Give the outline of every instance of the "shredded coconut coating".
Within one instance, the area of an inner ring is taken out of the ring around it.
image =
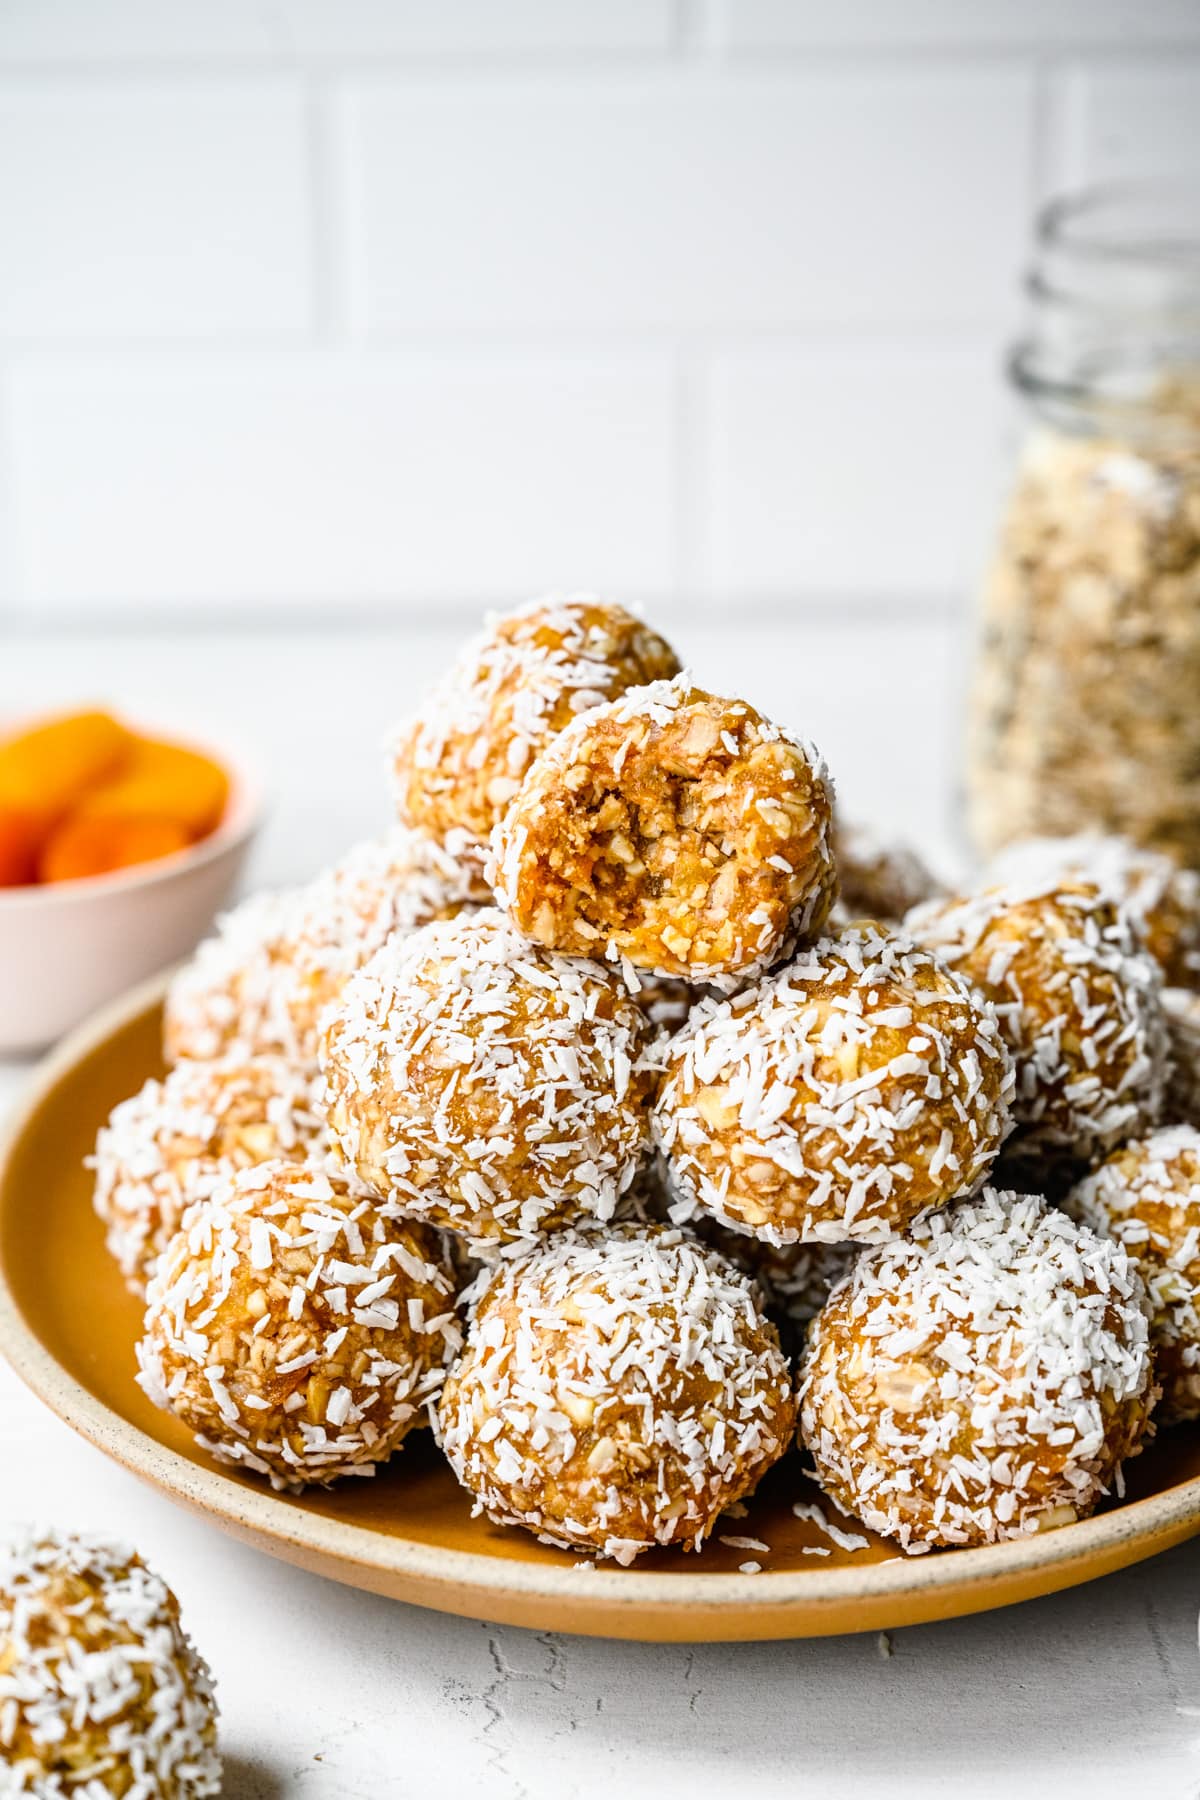
[[[1164,1110],[1165,1120],[1200,1126],[1200,993],[1188,989],[1166,988],[1161,995],[1167,1023],[1171,1065]]]
[[[1128,1253],[1146,1285],[1151,1305],[1151,1335],[1155,1346],[1157,1372],[1163,1393],[1157,1417],[1164,1423],[1200,1417],[1200,1131],[1189,1125],[1165,1127],[1124,1147],[1070,1192],[1064,1203],[1071,1215],[1098,1233],[1118,1241]]]
[[[1180,867],[1169,855],[1139,846],[1123,836],[1083,833],[1061,838],[1035,837],[1007,846],[991,864],[988,878],[997,885],[1013,882],[1088,882],[1126,916],[1142,948],[1160,965],[1166,982],[1193,987],[1200,978],[1200,873]]]
[[[156,1261],[178,1229],[189,1206],[209,1196],[215,1184],[236,1170],[277,1158],[300,1162],[322,1160],[329,1153],[323,1122],[316,1109],[312,1081],[279,1056],[248,1061],[241,1054],[208,1062],[180,1061],[163,1081],[149,1080],[138,1093],[118,1105],[100,1132],[89,1165],[95,1172],[94,1207],[106,1227],[106,1243],[133,1292],[142,1294]]]
[[[240,1171],[194,1209],[165,1252],[149,1286],[144,1335],[138,1348],[139,1382],[151,1400],[180,1419],[216,1458],[266,1476],[278,1490],[329,1483],[345,1475],[370,1475],[423,1419],[461,1342],[454,1286],[436,1240],[419,1226],[405,1225],[317,1170],[276,1162]]]
[[[848,824],[839,814],[835,821],[835,850],[839,887],[839,911],[846,920],[871,919],[888,923],[901,922],[909,910],[943,891],[942,886],[915,851],[905,845],[886,842],[874,830],[860,823]]]
[[[221,1791],[221,1764],[217,1749],[217,1710],[209,1671],[181,1627],[178,1601],[166,1585],[129,1547],[53,1533],[27,1533],[0,1546],[0,1793],[50,1800],[202,1800]]]
[[[919,1213],[970,1192],[985,1178],[1008,1128],[1014,1074],[991,1005],[929,952],[888,927],[868,923],[819,941],[747,995],[702,1003],[664,1050],[665,1073],[652,1124],[676,1200],[671,1215],[678,1221],[705,1214],[777,1246],[802,1241],[875,1243],[903,1229]]]
[[[381,838],[361,843],[304,889],[254,896],[219,921],[217,935],[205,941],[171,983],[166,1002],[164,1032],[167,1060],[212,1058],[233,1051],[286,1055],[298,1067],[315,1071],[320,1020],[326,1007],[336,1000],[348,979],[394,932],[408,930],[492,899],[475,868],[464,857],[461,837],[444,846],[419,833],[396,826]]]
[[[749,1280],[689,1235],[654,1227],[625,1226],[608,1236],[597,1231],[564,1233],[481,1278],[464,1353],[447,1380],[439,1410],[441,1441],[456,1475],[493,1522],[526,1527],[544,1541],[627,1563],[656,1544],[698,1549],[724,1509],[749,1493],[789,1443],[796,1403],[774,1327],[762,1315]]]
[[[976,1199],[919,1221],[906,1237],[864,1252],[813,1323],[800,1388],[801,1431],[822,1487],[840,1508],[912,1552],[953,1545],[981,1545],[1057,1527],[1087,1516],[1142,1445],[1156,1394],[1145,1289],[1125,1249],[1077,1224],[1038,1197],[986,1190]]]
[[[1137,953],[1128,923],[1094,885],[1029,883],[990,888],[970,897],[931,902],[908,915],[907,928],[992,1000],[1018,1072],[1012,1115],[1020,1128],[1021,1154],[1095,1161],[1129,1136],[1151,1128],[1160,1118],[1168,1067],[1167,1037],[1158,967],[1144,953]]]
[[[645,1156],[652,1081],[645,1020],[615,972],[593,962],[549,954],[522,937],[496,909],[485,909],[390,942],[347,987],[342,1004],[328,1025],[323,1050],[329,1125],[348,1163],[366,1185],[407,1216],[460,1232],[479,1248],[534,1236],[587,1215],[608,1220]]]
[[[489,873],[499,901],[522,931],[549,948],[606,959],[728,990],[748,984],[824,923],[837,892],[831,830],[832,786],[818,753],[765,720],[745,702],[714,697],[683,676],[636,690],[572,723],[534,762],[495,833]]]
[[[470,643],[412,720],[396,730],[391,746],[398,813],[407,823],[441,839],[458,830],[473,840],[481,862],[489,835],[513,797],[531,761],[559,731],[581,713],[640,685],[676,674],[680,663],[664,639],[622,608],[590,596],[578,595],[535,602],[505,616],[489,615],[485,631]]]

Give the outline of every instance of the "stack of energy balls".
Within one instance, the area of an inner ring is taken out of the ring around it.
[[[797,1439],[836,1504],[910,1551],[993,1542],[1086,1516],[1145,1441],[1161,1385],[1169,1418],[1200,1413],[1200,1141],[1168,1039],[1189,1059],[1200,1021],[1162,991],[1200,966],[1200,892],[1163,859],[1094,843],[1042,846],[971,893],[942,894],[919,863],[835,825],[833,788],[819,753],[741,700],[697,686],[663,638],[616,606],[570,597],[490,621],[391,745],[400,824],[301,891],[247,902],[174,981],[165,1010],[169,1074],[117,1108],[96,1145],[96,1200],[125,1279],[146,1299],[140,1382],[216,1456],[288,1488],[372,1473],[426,1420],[479,1511],[553,1544],[626,1564],[656,1544],[696,1548]]]

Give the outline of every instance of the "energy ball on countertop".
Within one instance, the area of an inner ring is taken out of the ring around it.
[[[1187,987],[1200,985],[1200,872],[1183,868],[1167,855],[1138,846],[1126,838],[1098,833],[1083,833],[1061,838],[1033,837],[1009,845],[991,863],[988,880],[1000,885],[1015,882],[1081,882],[1092,884],[1127,916],[1140,944],[1162,968],[1165,981]]]
[[[176,1596],[131,1549],[95,1539],[48,1533],[29,1534],[0,1546],[0,1792],[63,1800],[204,1800],[221,1792],[221,1764],[217,1748],[217,1711],[209,1671],[183,1631]]]
[[[476,870],[462,858],[462,839],[446,847],[421,834],[397,826],[381,838],[361,843],[306,888],[252,897],[220,920],[217,934],[203,944],[170,984],[163,1032],[168,1060],[214,1058],[231,1049],[287,1055],[298,1067],[315,1070],[319,1021],[326,1006],[336,999],[349,976],[396,931],[405,931],[492,899]]]
[[[1135,938],[1115,907],[1090,884],[1043,885],[1034,883],[988,889],[970,897],[931,901],[909,915],[905,928],[992,1000],[1016,1065],[1017,1083],[1012,1110],[1021,1134],[1010,1149],[1027,1157],[1087,1162],[1102,1156],[1130,1135],[1151,1128],[1160,1118],[1168,1065],[1167,1037],[1158,968],[1146,954],[1135,952]]]
[[[99,1134],[90,1166],[95,1170],[94,1205],[106,1228],[107,1244],[133,1292],[142,1293],[156,1260],[178,1230],[188,1206],[206,1197],[222,1176],[276,1157],[299,1162],[323,1158],[328,1148],[323,1121],[314,1108],[313,1081],[280,1057],[249,1059],[239,1054],[208,1062],[180,1061],[162,1081],[149,1080],[137,1094],[117,1105]]]
[[[728,990],[746,985],[785,955],[802,936],[820,931],[837,891],[831,828],[832,787],[818,754],[768,722],[745,702],[714,697],[683,677],[634,690],[574,722],[536,759],[493,837],[492,877],[498,898],[518,927],[547,948],[602,958]]]
[[[490,832],[511,800],[531,761],[562,728],[583,712],[638,686],[676,674],[680,666],[669,644],[621,607],[587,595],[539,601],[503,616],[491,615],[484,633],[471,642],[416,715],[396,732],[392,745],[398,812],[407,823],[442,839],[459,830],[473,840],[481,862]]]
[[[1157,1371],[1163,1392],[1158,1418],[1169,1421],[1200,1418],[1200,1131],[1184,1124],[1161,1129],[1127,1145],[1072,1190],[1063,1204],[1075,1219],[1123,1245],[1140,1273],[1151,1299],[1151,1336],[1155,1344]]]
[[[986,1177],[1008,1128],[1013,1073],[993,1009],[966,981],[906,937],[869,921],[812,945],[747,995],[702,1003],[663,1051],[664,1076],[653,1120],[656,1141],[667,1165],[677,1221],[704,1214],[776,1246],[802,1241],[875,1243],[902,1230],[920,1212],[970,1192]]]
[[[438,1412],[442,1445],[459,1479],[494,1523],[525,1526],[545,1542],[596,1553],[626,1564],[655,1544],[699,1548],[723,1509],[748,1494],[788,1445],[796,1411],[789,1374],[774,1328],[763,1318],[750,1281],[689,1235],[650,1226],[625,1226],[612,1233],[567,1232],[480,1277],[465,1351],[447,1380]]]
[[[496,909],[487,909],[392,940],[352,981],[327,1027],[323,1050],[329,1129],[360,1180],[406,1215],[461,1233],[480,1249],[561,1227],[583,1216],[612,1217],[619,1195],[632,1183],[649,1143],[648,1113],[654,1076],[646,1053],[648,1025],[615,971],[585,960],[551,955],[524,939]]]
[[[904,845],[885,842],[871,829],[860,824],[847,824],[840,816],[836,817],[834,838],[839,890],[839,911],[847,920],[870,919],[886,922],[900,922],[911,908],[943,891],[942,885],[915,852]]]
[[[454,1284],[433,1234],[386,1217],[379,1207],[312,1169],[277,1161],[239,1172],[194,1209],[163,1255],[149,1286],[144,1335],[138,1349],[139,1383],[153,1402],[178,1417],[216,1458],[264,1475],[280,1490],[372,1473],[422,1420],[461,1341]]]
[[[986,1191],[974,1200],[919,1221],[906,1236],[864,1252],[812,1324],[800,1388],[801,1432],[822,1487],[838,1506],[911,1552],[953,1545],[982,1545],[1067,1524],[1088,1515],[1120,1476],[1121,1463],[1141,1448],[1156,1395],[1145,1289],[1124,1248],[1085,1229],[1038,1197]]]

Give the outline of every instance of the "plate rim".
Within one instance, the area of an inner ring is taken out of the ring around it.
[[[1072,1585],[1072,1568],[1113,1550],[1123,1562],[1139,1561],[1200,1530],[1200,1475],[1075,1524],[994,1545],[814,1569],[704,1574],[605,1567],[586,1558],[568,1565],[531,1562],[392,1536],[308,1511],[164,1446],[96,1397],[58,1361],[23,1314],[0,1255],[0,1354],[29,1389],[67,1426],[122,1466],[183,1504],[202,1510],[213,1522],[319,1560],[347,1563],[434,1589],[442,1587],[551,1603],[602,1601],[607,1609],[677,1613],[730,1611],[766,1619],[795,1610],[805,1612],[944,1596],[953,1611],[956,1593],[1055,1573],[1054,1587]],[[162,1001],[170,972],[150,978],[90,1016],[40,1062],[0,1126],[0,1193],[6,1185],[15,1149],[39,1110],[65,1076],[109,1038]]]

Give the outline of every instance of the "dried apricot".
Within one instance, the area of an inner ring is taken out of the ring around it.
[[[52,821],[67,811],[88,788],[119,775],[135,744],[132,734],[108,713],[97,710],[58,716],[0,742],[0,801]]]
[[[219,822],[228,801],[229,779],[225,770],[206,756],[176,744],[140,737],[133,740],[130,756],[117,776],[87,794],[79,811],[88,818],[165,819],[176,820],[193,840],[209,834]]]
[[[39,880],[50,883],[96,876],[164,857],[186,848],[192,840],[185,826],[178,820],[164,817],[95,817],[75,813],[54,830],[42,852],[38,866]]]

